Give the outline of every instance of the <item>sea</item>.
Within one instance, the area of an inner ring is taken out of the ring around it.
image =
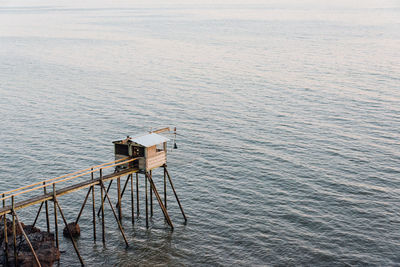
[[[168,169],[187,218],[186,224],[171,189],[167,187],[168,211],[175,228],[172,232],[154,198],[154,214],[147,230],[145,222],[144,177],[139,175],[140,205],[139,216],[135,206],[134,225],[131,220],[130,185],[122,199],[122,224],[130,246],[126,248],[110,206],[106,202],[106,245],[101,242],[100,218],[96,218],[97,240],[93,240],[91,197],[80,219],[81,234],[76,243],[87,266],[400,266],[400,2],[395,0],[337,1],[303,0],[241,1],[237,0],[97,1],[1,0],[0,7],[0,192],[5,191],[114,160],[113,141],[165,127],[177,128],[176,143],[178,149],[173,149],[174,135],[168,133]],[[82,190],[58,198],[68,221],[74,221],[88,191]],[[54,266],[80,266],[71,242],[60,234],[61,260]],[[36,205],[17,212],[25,224],[32,223],[40,207]],[[154,181],[163,199],[163,170],[153,170]],[[42,211],[37,224],[43,231],[46,227],[45,216]],[[117,203],[115,182],[110,192],[112,203]],[[54,231],[53,206],[50,202],[51,231]],[[96,190],[96,206],[100,204],[100,191]],[[83,176],[78,181],[88,180],[90,176]],[[59,216],[59,229],[64,224]]]

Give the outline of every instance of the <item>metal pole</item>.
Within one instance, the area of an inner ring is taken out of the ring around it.
[[[117,222],[121,233],[123,237],[127,247],[129,247],[129,245],[128,243],[124,232],[120,221],[119,220],[112,204],[107,192],[105,192],[105,195],[113,212],[115,218]],[[103,188],[103,190],[105,190],[104,185],[101,179],[100,181],[101,185]]]
[[[16,266],[18,265],[17,261],[18,261],[16,238],[16,232],[15,217],[13,213],[12,216],[12,227],[13,237],[14,255],[14,265]],[[14,196],[12,196],[12,210],[14,210]]]
[[[103,191],[103,186],[101,186],[101,204],[100,211],[101,209],[102,226],[102,241],[104,245],[105,243],[105,231],[104,214],[104,200],[105,200],[103,196],[104,192]],[[100,169],[100,185],[102,185],[102,178],[103,180],[102,173],[102,169]],[[110,183],[111,184],[112,180]]]
[[[3,217],[4,221],[4,240],[5,244],[4,251],[5,249],[6,262],[8,266],[8,257],[9,259],[8,250],[8,239],[7,222],[6,215],[5,213]],[[3,201],[3,209],[5,206],[5,200],[4,198]],[[3,199],[4,197],[5,197],[5,194],[2,194]]]
[[[49,211],[48,202],[46,199],[45,203],[46,217],[47,232],[50,233],[50,226]],[[47,187],[42,188],[44,189],[44,193],[46,196],[47,192]],[[44,185],[47,183],[43,182],[43,186]]]
[[[171,187],[172,188],[177,201],[180,208],[180,209],[185,221],[187,221],[187,217],[186,217],[181,204],[178,197],[174,187],[172,181],[168,172],[167,168],[164,165],[164,168],[168,177]]]
[[[14,217],[15,216],[20,230],[24,236],[24,237],[28,244],[35,259],[36,263],[39,267],[41,267],[41,265],[37,255],[27,235],[24,230],[18,217],[16,213],[13,208],[12,212]]]
[[[83,260],[80,254],[74,239],[72,235],[71,231],[68,226],[68,224],[66,220],[62,210],[57,200],[58,199],[54,199],[55,202],[58,207],[59,210],[62,218],[69,234],[71,240],[73,244],[73,246],[79,259],[82,266],[84,266],[85,265]]]
[[[93,184],[92,189],[92,205],[93,221],[93,233],[94,241],[96,241],[96,220],[95,203],[95,187]],[[91,178],[92,182],[94,180],[93,169],[92,167],[91,169]]]
[[[54,212],[55,228],[56,243],[56,247],[59,248],[58,230],[58,227],[57,212],[56,195],[56,192],[55,185],[53,182],[53,196],[54,208]]]

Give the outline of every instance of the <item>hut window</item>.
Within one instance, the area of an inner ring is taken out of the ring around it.
[[[157,144],[156,147],[156,151],[159,152],[164,151],[164,146],[162,142],[161,144]]]

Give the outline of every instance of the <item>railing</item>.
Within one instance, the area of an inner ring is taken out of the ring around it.
[[[111,162],[105,163],[99,165],[93,166],[89,168],[61,176],[42,181],[32,184],[15,189],[2,193],[0,200],[4,202],[6,199],[13,198],[16,196],[24,194],[43,188],[47,188],[48,186],[52,186],[59,183],[69,181],[88,174],[91,174],[97,171],[102,171],[102,170],[132,162],[139,158],[131,158],[127,157],[125,158],[119,159]]]

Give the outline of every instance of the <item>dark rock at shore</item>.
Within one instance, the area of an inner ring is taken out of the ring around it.
[[[60,256],[59,249],[55,245],[55,238],[53,233],[43,232],[38,228],[34,227],[31,225],[25,225],[21,223],[22,227],[29,239],[38,257],[39,261],[43,267],[49,267],[53,265],[54,261],[59,260]],[[25,267],[37,266],[33,254],[18,225],[16,225],[16,235],[18,256],[17,259],[17,265]],[[9,256],[8,261],[10,266],[14,266],[14,247],[13,242],[12,221],[7,219],[8,254]],[[5,245],[4,232],[4,222],[2,218],[0,221],[0,242],[1,246],[0,251],[0,264],[5,265],[6,261],[5,253],[4,249]]]
[[[76,237],[80,236],[80,228],[78,223],[72,222],[67,225],[72,235],[72,237]],[[63,230],[63,235],[66,237],[70,238],[70,235],[66,226]]]

